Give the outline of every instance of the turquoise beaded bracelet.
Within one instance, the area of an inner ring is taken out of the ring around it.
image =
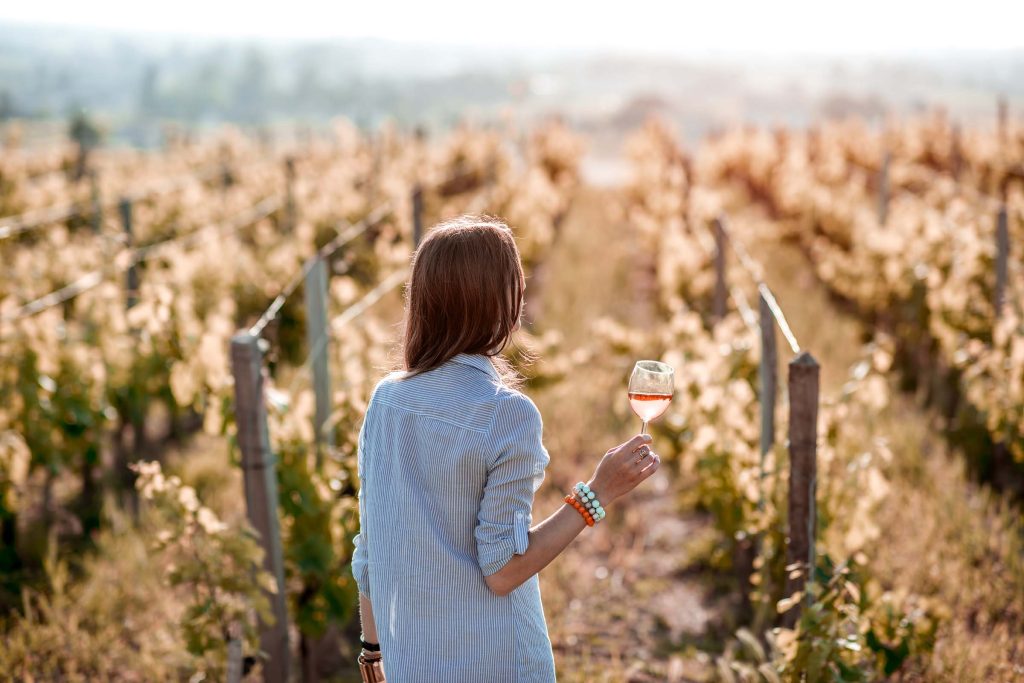
[[[574,493],[578,499],[586,508],[596,522],[601,520],[607,515],[595,493],[586,483],[579,481],[574,488]]]

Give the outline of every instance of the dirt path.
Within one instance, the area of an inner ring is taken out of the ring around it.
[[[717,612],[709,578],[692,569],[693,557],[687,549],[709,532],[707,523],[694,513],[680,513],[668,474],[661,471],[614,507],[605,523],[587,530],[540,575],[549,628],[557,660],[560,681],[625,682],[694,680],[706,667],[699,658],[686,654],[688,646],[705,643]],[[614,189],[583,187],[578,193],[550,259],[539,330],[559,330],[568,349],[587,343],[590,322],[603,314],[630,321],[642,307],[628,283],[632,246],[628,231],[617,215]],[[589,477],[603,451],[633,434],[639,425],[616,416],[615,403],[625,401],[625,384],[630,368],[597,359],[588,372],[532,393],[545,419],[545,443],[553,459],[535,506],[535,518],[550,514],[573,483]]]

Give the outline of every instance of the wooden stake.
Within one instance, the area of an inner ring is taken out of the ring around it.
[[[759,380],[761,411],[760,460],[760,476],[761,482],[760,507],[764,507],[764,495],[763,486],[765,474],[765,463],[767,454],[773,448],[775,440],[775,411],[777,391],[777,355],[775,325],[770,306],[763,290],[759,293],[759,319],[761,350],[761,358],[759,366]]]
[[[788,518],[789,522],[787,554],[788,565],[797,565],[802,571],[798,577],[788,579],[786,595],[802,589],[809,598],[815,564],[816,510],[816,448],[820,366],[810,353],[803,351],[788,364],[789,413],[790,484]],[[784,625],[792,627],[799,618],[799,607],[792,607],[783,617]]]
[[[994,305],[996,319],[1000,318],[1005,296],[1005,290],[1008,274],[1009,243],[1008,222],[1008,214],[1005,199],[1001,204],[997,214],[996,223],[996,247]]]
[[[333,446],[335,442],[333,430],[324,434],[324,427],[331,413],[331,400],[328,353],[327,299],[328,289],[327,268],[322,257],[317,256],[312,266],[307,273],[304,286],[307,321],[306,325],[307,347],[312,355],[310,368],[312,373],[316,404],[314,422],[314,430],[318,465],[322,459],[320,445]]]
[[[125,238],[126,247],[131,248],[133,243],[133,221],[132,200],[124,196],[119,203],[119,210]],[[126,308],[130,309],[137,303],[139,284],[139,278],[136,266],[134,263],[127,269],[126,284]]]
[[[240,332],[231,339],[231,362],[235,388],[235,407],[238,441],[242,455],[242,464],[248,519],[260,536],[260,541],[265,551],[264,567],[276,579],[276,593],[268,595],[276,619],[272,625],[261,624],[261,649],[268,654],[268,659],[263,665],[265,683],[284,683],[288,680],[289,664],[288,626],[286,607],[282,548],[277,507],[277,489],[276,464],[270,445],[264,394],[263,360],[258,338],[246,332]]]
[[[414,187],[412,197],[413,240],[414,249],[419,247],[423,234],[423,221],[422,217],[423,209],[423,196],[421,184],[417,183]]]
[[[92,229],[95,234],[100,234],[102,231],[102,207],[97,172],[92,169],[89,173],[92,213]]]
[[[240,630],[236,624],[232,624],[230,629],[230,634],[227,646],[227,660],[226,683],[241,683],[244,664],[242,642],[238,632]]]
[[[294,191],[294,186],[296,173],[295,168],[295,160],[293,156],[288,156],[285,160],[285,174],[286,184],[285,191],[286,195],[285,216],[285,231],[290,232],[295,229],[297,217],[297,212]]]

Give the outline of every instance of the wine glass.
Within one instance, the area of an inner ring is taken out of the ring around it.
[[[643,422],[641,434],[646,434],[648,422],[660,416],[669,406],[674,390],[674,371],[672,367],[660,361],[642,360],[636,362],[629,381],[628,394],[631,406],[634,412]]]

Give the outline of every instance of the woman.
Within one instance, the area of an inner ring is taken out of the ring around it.
[[[361,529],[354,542],[353,571],[359,590],[364,652],[378,650],[390,683],[555,683],[555,668],[536,576],[585,528],[603,520],[607,507],[656,471],[661,459],[648,448],[651,438],[641,434],[607,451],[586,483],[566,496],[564,505],[539,524],[530,527],[533,498],[550,458],[542,442],[542,419],[534,403],[516,388],[518,377],[498,354],[520,326],[525,281],[516,244],[508,227],[501,222],[464,217],[439,225],[428,234],[415,255],[411,280],[407,289],[403,351],[405,371],[392,372],[375,386],[359,436],[358,460]]]

